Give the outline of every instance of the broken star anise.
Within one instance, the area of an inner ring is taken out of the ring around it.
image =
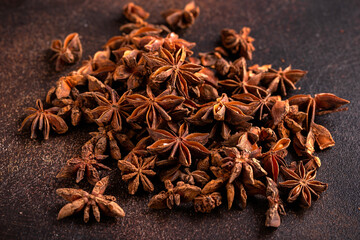
[[[69,216],[84,209],[84,222],[87,223],[89,219],[90,211],[90,207],[97,222],[100,222],[100,210],[102,210],[106,215],[111,216],[117,216],[124,217],[125,213],[121,207],[115,202],[116,198],[110,195],[103,195],[109,183],[109,177],[105,177],[96,183],[91,193],[85,191],[80,189],[68,188],[61,188],[56,190],[57,194],[62,197],[66,200],[71,202],[67,204],[59,211],[57,219],[59,220]]]
[[[129,21],[137,23],[142,24],[144,20],[148,18],[150,14],[143,9],[142,7],[137,5],[132,2],[131,2],[123,6],[123,13],[124,15]]]
[[[190,27],[195,22],[195,18],[200,14],[200,8],[196,6],[194,1],[191,1],[191,2],[187,4],[183,10],[179,9],[170,9],[162,13],[162,15],[165,19],[168,24],[173,28],[174,28],[178,27],[183,29],[186,28]]]
[[[181,202],[188,202],[193,200],[196,196],[200,194],[201,190],[201,188],[189,184],[185,184],[185,183],[181,181],[177,182],[177,185],[174,187],[170,180],[166,180],[165,185],[166,191],[163,191],[156,195],[151,198],[149,204],[147,205],[151,208],[156,209],[162,209],[167,208],[171,209],[175,206],[173,205],[179,206]]]
[[[70,33],[65,39],[63,45],[61,40],[57,39],[52,41],[51,46],[51,50],[55,52],[56,54],[51,58],[56,60],[55,68],[57,72],[58,71],[62,70],[64,63],[72,64],[79,60],[81,58],[82,54],[82,47],[78,33]]]
[[[232,29],[224,29],[221,31],[221,35],[222,43],[225,48],[230,50],[232,54],[237,54],[250,60],[252,59],[252,53],[255,49],[252,43],[254,40],[253,38],[249,36],[251,29],[247,27],[243,27],[239,33]]]
[[[36,104],[37,109],[33,108],[28,108],[25,110],[31,113],[23,121],[19,129],[19,131],[23,130],[26,127],[31,125],[31,137],[32,139],[37,137],[36,132],[37,128],[43,132],[44,139],[47,140],[49,137],[50,127],[56,132],[60,134],[65,133],[68,129],[68,127],[64,120],[59,116],[55,114],[59,111],[60,108],[56,107],[49,108],[44,110],[42,101],[39,99],[37,99]]]

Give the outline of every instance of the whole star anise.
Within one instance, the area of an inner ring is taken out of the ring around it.
[[[118,166],[122,173],[122,179],[128,183],[128,190],[130,194],[134,194],[137,192],[140,182],[141,182],[144,190],[148,192],[154,191],[154,186],[150,180],[149,180],[148,176],[155,176],[157,173],[152,170],[155,165],[156,156],[152,156],[145,158],[135,155],[137,154],[132,153],[124,160],[118,160]]]
[[[56,63],[55,67],[56,71],[61,71],[63,67],[63,64],[66,63],[70,64],[74,63],[80,59],[82,55],[82,47],[78,33],[70,33],[65,39],[63,45],[61,40],[57,39],[52,41],[51,46],[51,50],[55,52],[56,53],[52,58],[52,59],[56,59]]]
[[[150,75],[150,79],[154,84],[158,84],[163,83],[168,81],[169,85],[171,89],[176,89],[179,94],[189,99],[189,86],[194,86],[195,87],[201,83],[201,80],[194,74],[203,68],[199,65],[195,64],[186,62],[186,51],[184,47],[182,47],[176,52],[174,57],[166,48],[161,48],[159,53],[159,57],[150,55],[146,56],[147,60],[147,64],[151,66],[155,66],[155,71]]]
[[[145,120],[149,128],[155,129],[164,121],[171,121],[172,119],[168,112],[183,103],[185,99],[181,97],[170,94],[170,90],[166,90],[156,97],[154,95],[149,85],[147,85],[146,91],[148,98],[140,94],[133,94],[126,97],[127,101],[136,108],[134,109],[132,113],[127,119],[128,122],[135,122],[140,123]]]
[[[319,181],[315,181],[316,174],[316,170],[312,170],[307,172],[302,162],[300,162],[296,171],[291,170],[286,168],[282,166],[281,169],[283,174],[286,181],[278,183],[280,187],[291,189],[287,201],[291,203],[298,199],[299,199],[301,207],[307,208],[311,206],[312,200],[312,195],[315,199],[319,198],[319,194],[327,189],[328,185]]]
[[[106,155],[94,155],[94,145],[89,141],[82,146],[81,157],[75,157],[68,160],[66,164],[60,171],[55,178],[67,178],[71,177],[76,174],[76,183],[80,182],[84,177],[85,173],[89,183],[93,185],[100,180],[99,174],[96,168],[111,170],[110,168],[98,162],[106,158]]]
[[[127,102],[126,104],[126,97],[129,92],[125,92],[120,98],[117,93],[114,89],[110,89],[111,96],[110,97],[111,99],[109,100],[105,97],[99,94],[94,94],[96,100],[99,106],[91,111],[95,118],[95,120],[99,126],[110,123],[115,131],[120,131],[122,128],[122,119],[124,118],[126,119],[129,115],[129,111],[131,108]]]
[[[262,80],[264,84],[268,86],[267,91],[271,93],[273,93],[279,90],[280,90],[282,95],[285,96],[287,95],[287,88],[285,87],[289,86],[292,89],[296,89],[295,84],[298,81],[308,72],[306,71],[295,69],[291,69],[291,66],[289,66],[285,69],[283,71],[281,67],[277,70],[271,68],[267,71],[269,72],[264,72],[262,75]]]
[[[185,123],[180,126],[177,134],[173,132],[160,129],[148,129],[150,135],[155,142],[147,148],[151,153],[161,154],[170,153],[169,158],[172,159],[178,156],[180,163],[185,166],[190,166],[192,162],[192,157],[191,152],[195,155],[200,155],[204,156],[210,153],[208,149],[204,146],[208,140],[209,134],[205,133],[193,133],[189,134],[188,125]]]
[[[91,193],[85,191],[80,189],[68,188],[61,188],[56,190],[57,194],[62,197],[66,200],[71,202],[67,204],[59,211],[57,219],[59,220],[69,216],[84,209],[84,222],[87,223],[89,219],[90,211],[90,207],[97,222],[100,222],[100,210],[102,210],[106,215],[111,216],[117,216],[124,217],[125,213],[121,207],[115,202],[116,198],[110,195],[103,195],[109,183],[109,177],[105,177],[96,183]]]
[[[37,137],[36,132],[37,129],[43,132],[44,139],[46,140],[49,138],[50,126],[55,132],[60,134],[64,133],[68,130],[68,126],[65,122],[60,116],[56,115],[60,108],[56,107],[49,108],[44,110],[42,102],[39,98],[36,101],[36,108],[38,109],[33,108],[29,108],[25,109],[30,113],[23,121],[18,131],[22,131],[26,127],[31,126],[31,138],[33,139]]]

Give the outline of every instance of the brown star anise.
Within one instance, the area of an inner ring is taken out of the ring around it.
[[[269,208],[266,213],[266,217],[265,226],[270,227],[279,227],[281,223],[280,215],[278,214],[285,215],[286,215],[286,213],[282,202],[279,196],[279,192],[277,186],[277,185],[271,178],[267,177],[266,176],[267,185],[266,192],[266,196],[269,204]]]
[[[151,208],[156,209],[162,209],[167,208],[171,209],[175,206],[173,205],[179,206],[181,202],[188,202],[193,200],[196,196],[200,194],[201,190],[202,189],[198,187],[193,185],[185,184],[185,183],[181,181],[177,182],[177,185],[174,187],[170,180],[166,180],[165,185],[166,191],[163,191],[156,195],[151,198],[149,204],[147,205]]]
[[[183,29],[186,28],[190,27],[195,22],[195,18],[200,14],[200,8],[196,6],[194,1],[191,1],[191,2],[187,4],[183,10],[179,9],[170,9],[162,13],[162,15],[165,19],[168,24],[173,28],[174,28],[178,27]]]
[[[61,71],[64,63],[72,64],[79,60],[81,58],[82,54],[82,47],[78,33],[70,33],[65,39],[63,45],[61,40],[57,39],[52,41],[51,46],[51,50],[57,53],[52,57],[52,59],[56,59],[56,63],[55,66],[56,71]]]
[[[104,124],[108,124],[110,121],[110,124],[115,131],[120,131],[122,128],[122,118],[126,119],[129,115],[130,105],[126,101],[126,97],[129,92],[125,92],[120,98],[117,93],[114,89],[110,89],[111,96],[110,97],[111,99],[109,100],[102,95],[98,94],[94,94],[96,100],[99,106],[91,111],[94,116],[95,120],[99,126],[103,126]]]
[[[279,164],[285,166],[286,166],[286,162],[285,162],[284,158],[287,154],[286,148],[290,145],[291,140],[287,138],[282,138],[267,152],[262,154],[261,158],[264,169],[267,171],[269,177],[271,177],[276,183],[278,178],[279,172]]]
[[[319,194],[327,189],[328,185],[319,181],[315,181],[316,174],[316,170],[312,170],[307,172],[302,162],[299,163],[297,171],[290,170],[282,166],[281,169],[283,174],[286,181],[278,183],[280,187],[291,189],[287,201],[291,203],[298,199],[299,199],[301,207],[307,208],[311,206],[312,200],[313,195],[315,199],[319,198]]]
[[[199,65],[195,64],[186,62],[186,51],[184,47],[181,47],[175,54],[175,58],[166,48],[161,48],[159,53],[159,57],[151,55],[147,55],[147,63],[150,67],[154,66],[156,70],[150,75],[150,79],[154,84],[158,84],[163,83],[169,80],[169,85],[171,89],[175,89],[183,96],[189,98],[189,87],[192,86],[197,87],[202,81],[194,74],[203,68]]]
[[[88,182],[93,185],[100,180],[99,174],[97,168],[105,169],[107,170],[111,170],[110,168],[98,162],[106,158],[106,155],[94,155],[94,145],[89,141],[82,146],[81,157],[75,157],[68,160],[66,164],[60,171],[55,178],[67,178],[71,177],[76,173],[76,182],[79,182],[84,178],[85,172]]]
[[[59,220],[69,216],[84,209],[84,222],[87,223],[89,219],[90,207],[97,222],[100,222],[100,210],[102,210],[106,215],[111,216],[117,216],[124,217],[125,213],[121,207],[115,202],[116,198],[110,195],[103,195],[109,183],[109,177],[105,177],[96,183],[91,193],[85,191],[80,189],[68,188],[61,188],[56,190],[57,194],[62,197],[66,200],[70,202],[63,207],[59,212],[57,219]]]
[[[50,130],[50,126],[57,133],[61,134],[65,133],[68,129],[68,127],[64,120],[59,116],[55,115],[59,111],[59,107],[54,107],[44,110],[42,102],[39,98],[36,101],[36,108],[38,109],[33,108],[29,108],[25,109],[30,113],[23,121],[19,129],[20,132],[26,127],[31,126],[31,138],[33,139],[37,137],[36,132],[37,128],[43,132],[44,139],[47,140],[49,137]]]
[[[280,90],[282,95],[285,96],[287,95],[287,91],[286,86],[290,86],[291,89],[296,89],[295,84],[298,81],[308,72],[306,71],[295,69],[291,69],[291,66],[288,66],[284,71],[280,67],[278,71],[276,70],[271,68],[267,71],[269,72],[264,72],[262,75],[262,82],[268,86],[267,90],[268,92],[273,93],[279,90]]]
[[[137,191],[141,180],[141,182],[144,190],[148,192],[154,191],[154,186],[149,179],[148,176],[155,176],[157,173],[152,170],[155,165],[156,156],[152,156],[144,158],[133,153],[129,154],[125,160],[118,160],[118,166],[121,171],[122,175],[122,179],[128,183],[128,190],[130,194],[135,194]]]
[[[148,18],[150,14],[147,12],[141,7],[137,5],[132,2],[131,2],[123,6],[123,13],[124,15],[129,21],[142,24],[144,20]]]
[[[250,104],[253,108],[251,115],[255,116],[258,111],[259,113],[259,120],[262,120],[264,116],[265,112],[270,113],[272,107],[276,102],[281,100],[281,96],[271,96],[271,94],[262,95],[260,91],[259,92],[258,90],[256,95],[254,95],[250,93],[245,93],[232,95],[233,99],[246,104]]]
[[[222,43],[225,48],[230,50],[232,54],[238,54],[243,57],[250,60],[252,59],[252,53],[255,49],[252,43],[254,40],[253,38],[249,36],[251,29],[247,27],[243,27],[239,33],[232,29],[223,29],[221,32]]]
[[[127,119],[128,122],[136,122],[140,123],[145,120],[149,128],[155,129],[164,121],[172,121],[171,116],[167,113],[183,103],[185,99],[182,97],[171,95],[170,90],[166,90],[156,97],[154,95],[149,85],[147,85],[146,91],[148,98],[140,94],[133,94],[126,97],[127,101],[136,108],[132,113]]]
[[[177,155],[179,159],[179,163],[185,166],[190,166],[192,161],[192,157],[191,153],[204,156],[210,153],[208,149],[204,146],[208,140],[209,134],[205,133],[193,133],[189,134],[187,123],[183,123],[180,127],[177,134],[173,132],[160,129],[148,129],[149,134],[155,142],[146,148],[152,153],[163,154],[170,152],[169,158],[172,159]]]
[[[210,213],[214,208],[219,206],[222,204],[221,199],[222,201],[222,197],[220,193],[218,192],[214,192],[210,194],[202,194],[194,198],[193,202],[194,206],[195,212]]]
[[[216,101],[207,103],[203,105],[201,109],[198,110],[196,114],[193,115],[187,119],[191,123],[198,125],[204,125],[209,124],[216,121],[210,133],[210,137],[214,137],[217,131],[220,130],[221,136],[225,140],[229,138],[231,130],[230,125],[238,126],[242,127],[250,127],[249,123],[246,122],[252,119],[252,117],[245,114],[251,112],[250,107],[246,104],[236,101],[231,101],[226,94],[222,94]]]

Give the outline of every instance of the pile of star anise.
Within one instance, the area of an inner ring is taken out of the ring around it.
[[[175,207],[185,202],[192,202],[196,212],[210,212],[224,202],[229,209],[237,202],[242,209],[246,207],[248,196],[259,196],[267,199],[269,208],[266,214],[265,226],[276,227],[280,226],[280,214],[286,214],[278,191],[287,195],[286,202],[295,202],[306,208],[327,188],[327,184],[315,180],[316,173],[321,164],[320,159],[314,155],[315,147],[321,150],[335,145],[329,130],[315,122],[317,116],[345,110],[342,106],[350,102],[329,93],[323,93],[313,96],[300,94],[285,99],[288,90],[296,89],[295,85],[307,72],[289,67],[274,69],[269,65],[257,65],[247,66],[247,60],[251,60],[254,47],[249,28],[244,27],[238,32],[229,28],[221,31],[222,46],[216,47],[213,52],[200,54],[200,59],[192,56],[195,43],[186,41],[162,25],[151,25],[144,20],[150,15],[139,6],[129,2],[123,9],[127,19],[131,21],[121,27],[122,35],[113,37],[105,44],[104,49],[83,63],[81,67],[58,80],[56,86],[49,90],[46,100],[48,108],[44,108],[41,99],[36,102],[37,109],[29,108],[31,113],[24,121],[21,127],[31,126],[31,137],[35,139],[37,131],[42,131],[45,139],[49,137],[50,128],[61,134],[68,130],[67,124],[94,123],[99,127],[97,132],[91,132],[89,139],[84,145],[80,155],[69,160],[59,172],[56,178],[75,178],[77,183],[85,178],[94,188],[91,194],[79,189],[66,188],[58,189],[57,193],[70,202],[59,211],[58,220],[84,209],[84,221],[88,222],[90,210],[99,222],[101,209],[107,215],[126,216],[113,196],[102,195],[110,182],[109,177],[100,178],[99,168],[102,176],[111,168],[100,162],[108,157],[116,161],[130,194],[135,194],[141,186],[144,191],[154,192],[153,180],[157,178],[164,184],[165,190],[153,195],[148,207],[158,209]],[[52,42],[52,48],[56,53],[56,69],[60,70],[67,64],[74,63],[81,58],[82,48],[78,34],[73,32],[65,40],[63,45],[59,39]],[[172,9],[162,13],[171,29],[186,28],[193,24],[200,11],[192,1],[183,10]],[[285,161],[290,147],[299,157],[299,161],[291,162]]]

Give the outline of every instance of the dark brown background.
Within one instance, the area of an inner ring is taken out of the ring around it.
[[[337,239],[355,239],[360,237],[359,139],[359,115],[360,5],[358,0],[294,1],[283,0],[265,1],[244,0],[240,1],[197,1],[201,9],[201,14],[193,28],[180,32],[184,38],[198,43],[196,51],[211,51],[219,39],[219,31],[225,27],[240,29],[243,25],[251,27],[256,49],[253,62],[285,67],[290,63],[294,67],[310,71],[298,85],[301,89],[295,93],[307,93],[330,92],[350,100],[349,111],[320,117],[316,120],[330,129],[337,144],[334,148],[318,153],[323,163],[317,178],[329,184],[329,188],[311,208],[305,211],[291,208],[287,209],[288,215],[282,218],[282,226],[276,230],[267,229],[263,226],[267,204],[264,199],[251,199],[248,208],[242,211],[236,208],[228,211],[225,204],[210,214],[197,214],[188,206],[171,211],[155,211],[148,209],[147,204],[150,196],[144,193],[134,196],[129,196],[116,168],[110,173],[113,184],[106,192],[116,196],[127,215],[124,219],[102,218],[102,223],[83,223],[81,214],[61,221],[56,220],[57,212],[66,202],[54,194],[57,187],[83,187],[87,184],[77,186],[70,181],[66,182],[56,180],[55,175],[66,160],[78,153],[81,146],[89,137],[86,132],[96,127],[85,126],[78,129],[71,128],[69,132],[61,136],[52,135],[50,141],[30,140],[28,133],[18,134],[17,129],[24,116],[23,108],[34,105],[36,98],[44,99],[46,92],[58,78],[77,66],[68,69],[56,74],[48,60],[51,55],[48,49],[52,39],[65,37],[68,33],[77,32],[81,35],[85,58],[99,50],[109,37],[119,34],[118,27],[125,21],[121,14],[121,9],[125,1],[109,1],[41,0],[37,1],[3,0],[0,4],[0,201],[0,239],[43,239],[66,238],[84,239],[95,238],[124,238],[131,239],[148,238],[187,239],[200,238],[250,238]],[[162,22],[159,11],[172,7],[184,7],[185,1],[136,1],[151,13],[150,22]]]

